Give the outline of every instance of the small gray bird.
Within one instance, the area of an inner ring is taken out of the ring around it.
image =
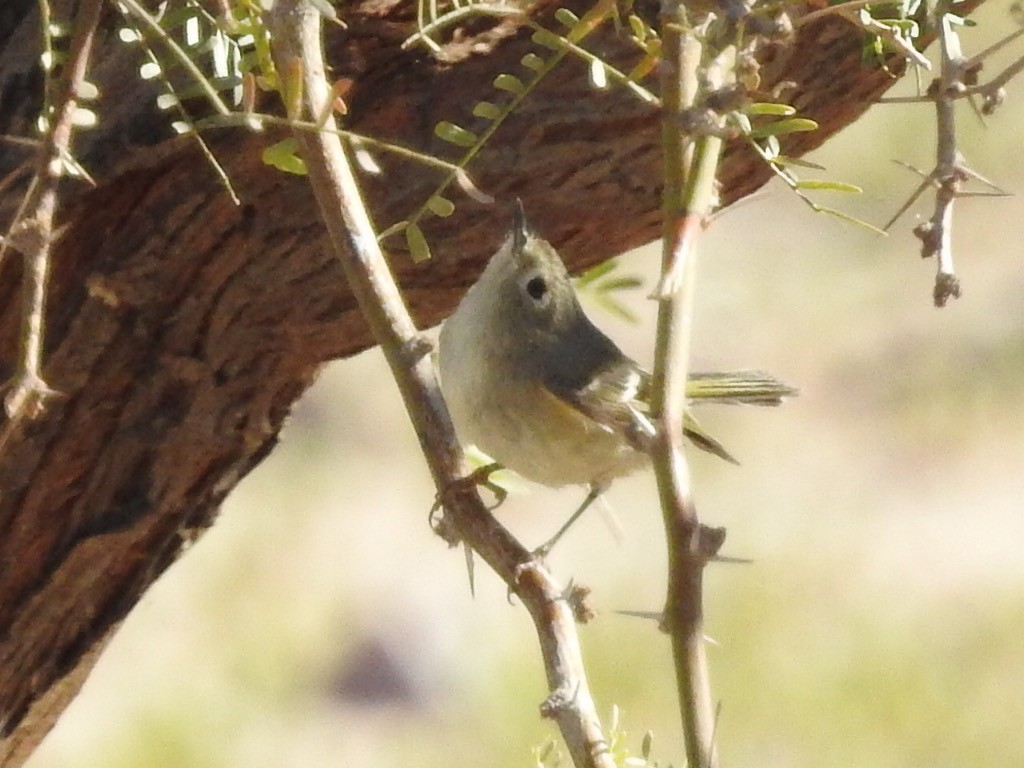
[[[647,465],[655,428],[647,407],[651,377],[590,321],[580,305],[567,270],[554,248],[527,228],[521,205],[517,205],[513,229],[442,329],[438,348],[442,391],[461,441],[478,447],[497,462],[528,479],[551,487],[578,484],[590,486],[588,497],[568,521],[540,551],[547,552],[570,525],[615,479]],[[767,374],[754,371],[728,373],[694,373],[687,381],[687,397],[692,401],[777,405],[797,391]],[[697,446],[736,464],[735,459],[687,414],[684,433]]]

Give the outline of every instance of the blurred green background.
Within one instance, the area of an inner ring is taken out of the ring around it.
[[[722,706],[718,737],[724,766],[964,767],[1024,766],[1024,358],[1024,208],[1019,197],[963,200],[956,207],[955,250],[965,296],[939,311],[930,304],[934,264],[920,260],[911,229],[929,210],[921,203],[885,239],[814,213],[774,184],[767,193],[721,216],[708,235],[701,267],[694,357],[700,369],[763,367],[801,388],[801,397],[779,409],[705,409],[701,420],[744,464],[739,469],[703,455],[692,456],[698,502],[705,521],[729,528],[726,553],[754,559],[753,565],[715,565],[706,580],[713,689]],[[426,525],[433,489],[380,354],[375,351],[330,366],[296,409],[278,450],[231,495],[216,526],[147,594],[112,642],[83,691],[31,762],[31,768],[276,768],[332,766],[522,766],[556,731],[536,710],[546,691],[531,623],[484,567],[477,568],[477,597],[469,596],[462,553],[448,550]],[[659,610],[665,581],[662,526],[650,472],[616,483],[607,498],[622,528],[618,537],[598,512],[586,515],[550,558],[557,575],[590,585],[600,615],[581,631],[595,695],[605,716],[617,704],[628,746],[636,753],[645,730],[654,730],[654,757],[682,765],[669,645],[650,622],[621,616],[615,610]],[[928,105],[878,106],[812,158],[828,167],[827,178],[861,184],[864,196],[822,199],[875,223],[884,222],[919,182],[894,157],[928,170],[933,162],[933,111]],[[1010,191],[1024,191],[1024,115],[1020,82],[1010,84],[1011,101],[986,129],[965,107],[960,111],[961,147],[974,168]],[[508,499],[499,516],[531,546],[545,539],[583,497],[579,488],[556,492],[530,487]],[[642,319],[634,326],[594,310],[595,320],[639,360],[650,363],[654,307],[641,290],[623,298]],[[991,3],[980,29],[964,33],[969,53],[1010,28],[1004,3]],[[651,248],[623,258],[622,269],[652,277],[657,256]]]

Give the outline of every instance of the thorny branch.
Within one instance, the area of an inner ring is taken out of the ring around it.
[[[958,149],[955,118],[956,100],[979,93],[986,97],[982,112],[991,112],[1001,99],[1001,86],[1024,67],[1024,60],[1018,61],[985,86],[977,87],[977,77],[984,58],[1020,35],[1017,31],[970,60],[961,53],[959,37],[953,28],[956,18],[948,14],[946,3],[939,3],[931,11],[940,44],[940,60],[939,75],[932,83],[923,99],[935,102],[937,144],[935,168],[923,177],[923,181],[884,227],[887,231],[929,187],[935,188],[935,203],[932,216],[913,230],[922,244],[921,258],[936,257],[937,271],[933,294],[936,307],[944,307],[950,298],[958,298],[961,294],[961,286],[954,267],[952,237],[954,201],[965,195],[961,186],[972,177],[992,187],[996,195],[1004,193],[968,167]],[[893,98],[887,103],[895,103],[902,100]]]
[[[369,327],[384,351],[419,439],[445,509],[444,525],[453,529],[455,536],[478,552],[528,608],[535,623],[551,692],[540,707],[542,715],[555,719],[577,768],[614,768],[585,675],[575,622],[587,618],[583,592],[577,588],[566,590],[489,513],[472,484],[461,479],[462,454],[438,386],[427,343],[416,330],[377,241],[343,144],[335,133],[293,132],[309,169],[309,178],[336,253]],[[329,115],[330,94],[320,40],[320,15],[302,0],[278,0],[267,19],[274,41],[274,57],[284,83],[300,85],[301,93],[284,93],[286,103],[299,105],[307,115]],[[335,130],[334,117],[328,116],[325,128]]]
[[[684,135],[685,115],[705,106],[699,101],[711,87],[722,85],[720,77],[709,74],[714,54],[708,55],[681,0],[662,0],[660,18],[663,53],[661,92],[664,106],[662,137],[664,164],[662,277],[655,296],[659,301],[652,407],[659,424],[658,438],[652,456],[666,531],[669,573],[663,624],[671,638],[688,765],[698,768],[714,768],[718,761],[714,742],[715,716],[703,632],[703,571],[724,541],[724,530],[705,527],[698,518],[682,442],[695,288],[697,243],[714,205],[716,174],[723,143],[720,131],[712,130],[715,119],[710,114],[706,130]]]
[[[42,377],[41,370],[43,348],[45,303],[52,245],[55,239],[54,225],[59,181],[73,165],[70,148],[74,127],[74,118],[85,80],[95,35],[103,6],[103,0],[83,0],[74,19],[70,50],[52,115],[48,116],[49,126],[40,145],[35,173],[13,223],[0,246],[0,262],[9,246],[20,252],[24,261],[22,280],[23,301],[19,359],[4,402],[11,428],[24,416],[31,418],[41,413],[46,399],[54,394]]]

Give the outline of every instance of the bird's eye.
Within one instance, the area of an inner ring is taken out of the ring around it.
[[[535,276],[526,283],[526,291],[532,298],[538,301],[542,300],[546,295],[548,291],[548,287],[546,281],[541,276]]]

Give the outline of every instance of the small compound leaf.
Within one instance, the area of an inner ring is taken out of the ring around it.
[[[578,287],[584,287],[590,284],[614,270],[618,262],[614,259],[610,259],[589,269],[575,279]]]
[[[855,185],[846,183],[823,180],[803,180],[796,183],[796,189],[805,190],[821,190],[857,194],[861,194],[863,189]]]
[[[609,279],[600,283],[598,287],[600,291],[605,292],[617,291],[627,289],[636,289],[643,286],[643,279],[633,275],[628,275]]]
[[[579,17],[567,8],[562,7],[557,10],[555,14],[555,17],[561,24],[570,29],[574,28],[580,21]]]
[[[304,160],[296,154],[297,144],[295,138],[287,138],[264,149],[262,159],[265,164],[287,173],[298,175],[307,175],[307,168]]]
[[[536,44],[554,51],[560,51],[564,46],[564,42],[558,35],[545,29],[539,29],[532,35],[531,40]]]
[[[99,121],[98,117],[95,111],[84,107],[76,107],[72,114],[72,123],[76,128],[83,129],[90,129],[96,127]]]
[[[856,225],[882,236],[888,236],[887,232],[871,224],[836,209],[825,206],[815,205],[814,211],[827,214],[839,219]]]
[[[416,223],[409,222],[404,229],[407,245],[414,261],[419,262],[429,260],[431,256],[430,249],[421,229]]]
[[[631,14],[628,18],[628,22],[631,28],[633,36],[640,42],[644,42],[647,36],[647,27],[643,20],[635,14]]]
[[[476,143],[477,139],[476,134],[448,121],[441,121],[435,127],[434,134],[443,140],[461,147],[471,147]]]
[[[502,73],[497,76],[493,82],[494,87],[518,95],[522,94],[525,90],[523,82],[518,78],[510,74]]]
[[[159,76],[162,72],[160,65],[157,62],[149,61],[142,64],[139,68],[139,75],[142,80],[150,80]]]
[[[79,100],[93,100],[99,97],[99,88],[93,83],[83,79],[78,85],[77,90],[77,96]]]
[[[771,159],[773,163],[783,166],[791,166],[823,171],[827,170],[825,167],[816,163],[803,159],[794,158],[783,155],[779,155]]]
[[[163,93],[158,96],[156,101],[158,109],[164,111],[178,106],[179,102],[177,96],[171,93]]]
[[[545,65],[545,59],[534,53],[528,53],[522,57],[521,62],[522,66],[535,72],[541,71]]]
[[[382,170],[372,153],[366,149],[362,142],[355,140],[350,140],[354,158],[359,167],[365,172],[371,175],[380,175]]]
[[[427,209],[435,215],[441,218],[445,218],[451,215],[455,209],[454,203],[446,198],[439,195],[435,195],[430,198],[426,204]]]
[[[493,121],[497,119],[501,116],[501,109],[493,103],[486,101],[481,101],[476,104],[473,109],[473,115],[477,117]]]
[[[761,138],[769,136],[773,136],[784,135],[797,132],[807,132],[817,130],[819,126],[815,121],[808,118],[789,118],[753,127],[749,135],[755,138]]]
[[[763,115],[785,117],[793,116],[797,110],[791,106],[786,104],[770,103],[754,103],[746,106],[745,113],[752,115]]]

